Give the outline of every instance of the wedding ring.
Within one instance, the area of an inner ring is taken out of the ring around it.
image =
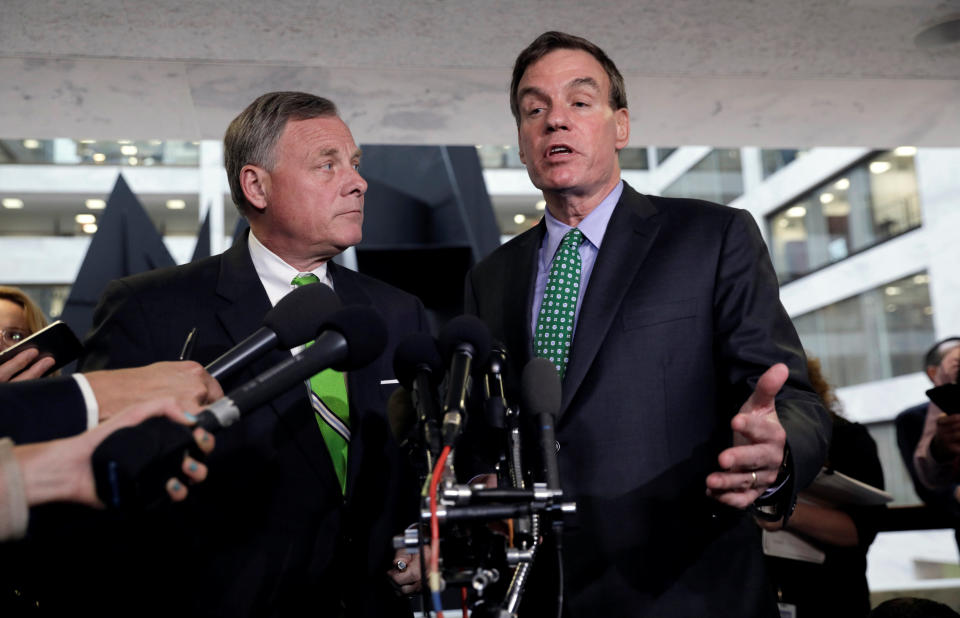
[[[401,572],[405,571],[407,568],[407,562],[403,560],[397,560],[395,565],[397,570]]]
[[[755,490],[758,486],[758,477],[756,471],[752,471],[751,473],[752,477],[752,481],[751,488]]]

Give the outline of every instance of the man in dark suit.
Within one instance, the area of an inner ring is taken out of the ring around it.
[[[829,439],[829,419],[808,384],[802,347],[778,298],[777,282],[759,232],[749,213],[699,201],[642,196],[621,181],[617,152],[629,143],[629,118],[622,76],[603,50],[579,37],[551,31],[536,39],[516,60],[511,88],[511,107],[518,125],[520,155],[534,184],[543,191],[548,210],[541,223],[500,248],[471,271],[466,284],[466,308],[485,320],[522,366],[534,354],[552,359],[564,380],[557,432],[562,489],[578,504],[577,522],[567,527],[563,541],[564,614],[571,616],[777,616],[777,608],[765,578],[758,530],[748,509],[762,505],[774,519],[788,516],[796,491],[810,482],[819,470]],[[525,598],[525,615],[550,615],[554,597],[536,585]],[[534,566],[543,587],[558,579],[547,566]],[[541,550],[538,563],[552,554]]]
[[[324,422],[311,406],[308,385],[301,384],[217,435],[217,449],[209,461],[210,481],[183,504],[121,530],[131,539],[113,569],[122,565],[121,581],[100,594],[110,612],[124,608],[140,613],[234,616],[274,615],[385,616],[409,613],[406,600],[395,595],[386,574],[392,560],[391,537],[415,518],[417,489],[390,433],[384,407],[395,384],[391,365],[393,348],[407,333],[428,329],[421,301],[379,281],[335,265],[330,259],[360,241],[366,183],[358,173],[360,151],[331,101],[305,93],[279,92],[262,95],[232,122],[225,135],[225,161],[234,200],[252,230],[223,254],[180,267],[150,272],[112,282],[98,306],[82,369],[119,367],[176,357],[186,334],[196,327],[198,340],[193,358],[205,365],[256,330],[268,309],[305,278],[331,285],[344,305],[365,304],[380,310],[389,330],[388,350],[367,368],[334,377],[348,402],[349,443],[336,450],[329,446]],[[225,392],[289,357],[287,351],[275,351],[222,384]]]

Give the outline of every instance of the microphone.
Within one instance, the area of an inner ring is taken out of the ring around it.
[[[219,380],[224,379],[243,367],[275,349],[290,349],[303,344],[317,336],[324,317],[341,307],[339,299],[329,286],[322,284],[300,286],[285,296],[264,315],[263,326],[205,367],[212,377]]]
[[[271,368],[212,404],[198,415],[198,425],[212,432],[232,424],[241,417],[294,385],[327,368],[346,371],[363,367],[377,358],[386,346],[387,332],[385,324],[377,311],[367,306],[350,306],[335,312],[319,327],[323,332],[310,347]],[[198,460],[204,458],[192,438],[192,429],[164,417],[156,417],[135,426],[119,430],[107,437],[93,453],[92,462],[97,494],[106,505],[117,508],[148,508],[162,502],[165,497],[164,482],[178,473],[185,451]]]
[[[477,317],[470,315],[462,315],[450,321],[443,330],[440,337],[440,347],[445,358],[449,359],[449,365],[447,389],[443,407],[443,425],[442,430],[443,446],[452,446],[460,434],[466,414],[466,397],[471,372],[482,367],[491,348],[491,337],[488,327]]]
[[[341,309],[329,316],[320,326],[321,334],[310,347],[274,366],[212,404],[198,415],[198,425],[211,431],[231,425],[243,415],[283,392],[295,384],[329,368],[344,371],[362,368],[375,360],[383,351],[386,345],[387,333],[386,325],[378,312],[370,306],[352,305]]]
[[[556,452],[555,423],[560,409],[562,394],[561,380],[554,364],[546,359],[537,356],[529,361],[522,372],[521,381],[521,399],[524,409],[535,418],[540,428],[539,435],[547,489],[560,489],[559,473]]]
[[[436,387],[442,379],[444,366],[435,338],[426,333],[413,333],[401,342],[395,352],[393,362],[394,371],[400,383],[409,395],[415,417],[414,424],[420,423],[424,446],[428,449],[428,463],[438,456],[440,450],[439,417],[436,396]]]

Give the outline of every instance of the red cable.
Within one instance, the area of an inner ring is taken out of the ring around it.
[[[468,606],[467,602],[468,596],[468,590],[466,586],[461,588],[462,610],[462,618],[469,618]]]
[[[450,446],[443,447],[443,449],[437,461],[431,478],[430,491],[431,529],[431,549],[430,570],[431,574],[439,574],[439,525],[437,511],[437,489],[442,476],[442,472],[447,458],[451,450]],[[437,618],[443,618],[443,615],[439,608],[435,608]]]

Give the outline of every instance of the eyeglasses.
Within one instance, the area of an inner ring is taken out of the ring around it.
[[[19,328],[9,327],[11,328],[6,328],[0,329],[0,338],[5,348],[14,346],[30,335],[30,333]]]

